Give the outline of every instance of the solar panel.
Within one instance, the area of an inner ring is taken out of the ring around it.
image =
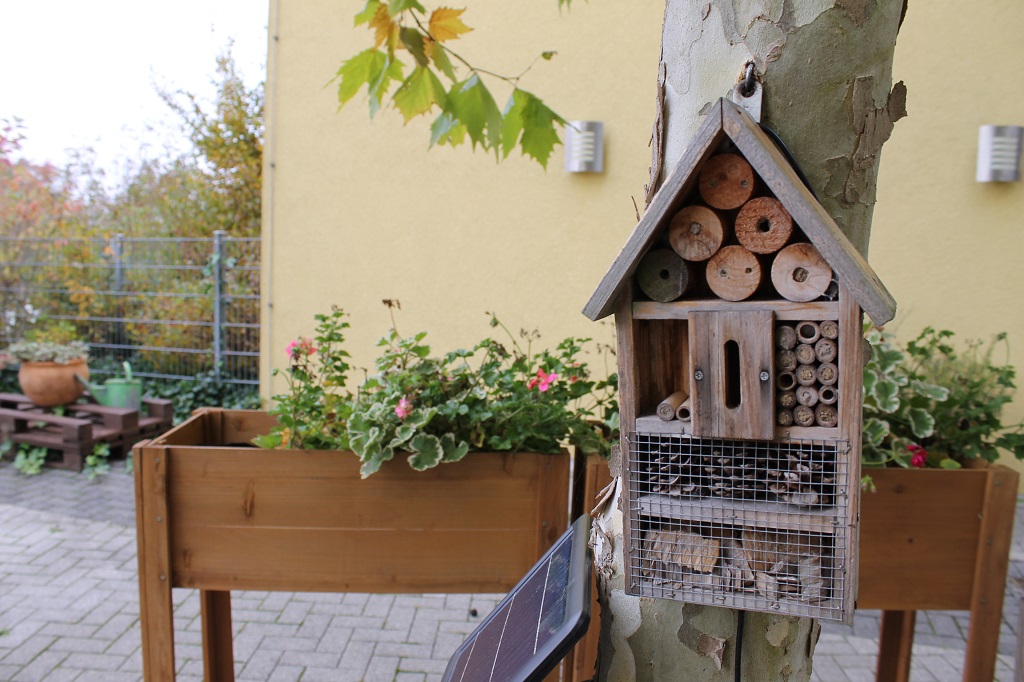
[[[470,635],[449,660],[442,682],[531,682],[543,680],[586,632],[590,619],[592,561],[588,547],[590,518],[584,515],[580,517]]]

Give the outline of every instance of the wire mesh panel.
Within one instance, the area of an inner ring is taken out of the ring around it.
[[[850,450],[848,442],[811,440],[755,441],[695,438],[678,435],[639,433],[630,436],[627,476],[628,529],[627,550],[627,590],[629,594],[741,609],[840,620],[852,615],[844,605],[845,581],[852,575],[848,556],[849,460]]]
[[[188,380],[209,372],[226,383],[258,385],[260,240],[253,238],[228,238],[219,233],[213,238],[109,238],[53,239],[0,237],[0,305],[3,311],[3,342],[17,341],[28,327],[43,318],[71,323],[90,347],[90,369],[98,376],[118,371],[121,361],[129,360],[138,376]]]

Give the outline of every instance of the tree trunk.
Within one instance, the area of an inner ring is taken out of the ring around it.
[[[891,133],[894,121],[905,115],[906,91],[901,82],[891,87],[891,68],[896,37],[906,0],[667,0],[659,72],[659,109],[653,140],[652,188],[672,170],[713,102],[730,91],[750,59],[764,87],[762,121],[777,132],[794,156],[822,204],[861,251],[867,249],[880,149]],[[737,665],[742,679],[808,680],[819,627],[814,620],[690,605],[672,601],[626,596],[623,591],[622,520],[616,495],[595,524],[595,548],[602,608],[602,628],[598,679],[610,682],[723,681],[737,680]]]

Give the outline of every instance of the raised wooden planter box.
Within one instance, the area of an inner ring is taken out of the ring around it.
[[[234,680],[229,591],[239,589],[262,590],[397,593],[408,592],[503,592],[513,587],[568,526],[572,459],[567,452],[560,455],[472,453],[461,462],[415,473],[402,458],[389,462],[368,480],[360,480],[358,458],[352,453],[274,450],[246,447],[254,436],[268,432],[274,422],[265,412],[203,409],[167,434],[134,447],[144,674],[147,681],[175,679],[171,588],[197,588],[201,591],[206,679],[210,682]]]

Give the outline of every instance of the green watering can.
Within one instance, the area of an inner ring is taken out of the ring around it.
[[[125,377],[108,379],[102,386],[89,381],[76,374],[75,378],[85,386],[95,400],[103,406],[139,410],[141,406],[142,390],[142,380],[133,378],[129,362],[124,362]]]

